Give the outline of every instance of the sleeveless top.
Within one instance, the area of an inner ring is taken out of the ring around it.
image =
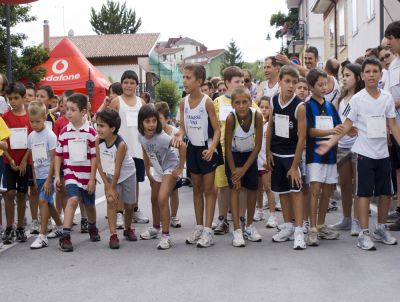
[[[339,148],[344,148],[351,149],[354,144],[357,138],[357,136],[351,137],[347,135],[345,135],[339,140],[338,145]],[[346,120],[346,116],[344,114],[345,108],[346,110],[347,105],[344,100],[340,100],[342,101],[339,104],[338,112],[342,123]]]
[[[106,174],[111,179],[115,172],[115,163],[117,150],[119,145],[124,142],[123,138],[119,135],[117,135],[117,139],[115,141],[111,146],[107,146],[106,142],[103,138],[99,140],[99,144],[100,158],[103,170]],[[135,166],[134,162],[132,158],[127,151],[124,158],[122,162],[119,179],[118,178],[118,183],[122,182],[131,176],[135,174]]]
[[[332,77],[334,82],[334,84],[332,90],[327,94],[324,97],[325,100],[331,103],[340,97],[341,93],[340,92],[340,87],[338,81],[335,79],[337,78]]]
[[[263,126],[263,134],[261,150],[260,151],[257,159],[258,169],[259,170],[265,170],[265,168],[263,166],[263,165],[266,160],[266,135],[268,127],[268,122],[266,122]]]
[[[269,82],[268,80],[263,90],[264,94],[264,96],[271,98],[278,94],[279,92],[279,82],[278,82],[271,88],[269,88]]]
[[[138,113],[142,105],[141,98],[136,97],[137,100],[135,106],[129,106],[124,100],[121,96],[118,96],[119,104],[119,113],[121,120],[121,126],[119,130],[119,134],[121,135],[128,147],[128,151],[131,157],[142,159],[143,158],[141,145],[138,140]]]
[[[235,126],[232,138],[232,152],[250,152],[254,149],[255,145],[255,120],[256,110],[250,107],[249,112],[251,115],[251,123],[248,131],[244,131],[238,120],[237,114],[234,112],[230,113],[235,117]]]

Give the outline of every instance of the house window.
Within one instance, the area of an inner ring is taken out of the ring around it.
[[[355,34],[358,32],[358,28],[357,11],[357,0],[352,0],[352,33]]]
[[[374,18],[375,16],[375,0],[366,0],[367,6],[367,20],[370,20]]]
[[[330,19],[329,24],[329,33],[330,53],[332,54],[334,53],[335,41],[335,35],[334,24],[334,20],[333,15]]]
[[[345,42],[345,13],[344,6],[341,6],[339,10],[339,15],[338,13],[339,19],[339,45],[340,47],[344,47],[346,43]]]

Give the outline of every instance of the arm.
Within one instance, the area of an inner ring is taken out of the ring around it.
[[[155,181],[153,177],[150,172],[150,160],[146,152],[142,146],[143,158],[145,169],[145,171],[150,183],[151,188],[155,182]]]
[[[232,174],[232,176],[236,169],[233,157],[232,150],[233,128],[234,130],[235,120],[233,114],[229,114],[226,120],[225,131],[225,154],[226,160],[228,164]],[[240,182],[238,183],[234,183],[235,190],[240,188]]]
[[[319,129],[315,128],[309,128],[308,133],[310,137],[324,137],[337,134],[340,134],[342,130],[342,128],[341,124],[339,125],[338,125],[334,128],[326,130]]]
[[[105,191],[106,192],[108,191],[109,187],[109,181],[106,175],[103,170],[101,162],[100,152],[99,147],[99,140],[97,137],[96,142],[96,158],[97,168],[104,185]]]
[[[172,175],[178,178],[181,174],[185,164],[186,160],[186,145],[185,143],[181,143],[178,150],[179,150],[179,164],[177,168],[173,171]],[[171,140],[170,147],[172,143],[172,141]]]
[[[53,149],[54,150],[50,150],[50,166],[49,170],[48,175],[45,182],[43,186],[46,196],[50,196],[51,192],[51,184],[53,179],[55,163],[55,150]],[[34,175],[34,162],[32,165],[32,170]],[[35,182],[36,181],[36,177],[34,176],[33,178]]]
[[[118,112],[119,112],[119,99],[117,98],[115,98],[110,102],[109,107],[110,108]]]
[[[54,178],[54,185],[57,191],[60,191],[60,184],[61,186],[60,179],[60,173],[62,158],[56,154],[55,158],[54,173],[55,177]]]
[[[396,122],[395,118],[387,118],[387,123],[388,127],[392,133],[392,134],[396,140],[399,145],[400,143],[400,129]]]
[[[211,146],[209,146],[208,150],[204,150],[202,154],[204,160],[209,161],[211,160],[220,140],[221,134],[221,132],[218,120],[216,115],[216,111],[213,103],[211,99],[207,99],[206,104],[206,108],[214,133],[212,142]]]
[[[111,184],[111,188],[114,190],[116,190],[117,185],[120,174],[123,161],[125,157],[125,155],[127,151],[127,145],[124,143],[120,143],[119,145],[116,153],[115,168],[114,174],[112,178]]]
[[[299,71],[300,75],[304,77],[307,75],[308,71],[308,69],[300,65],[291,62],[287,56],[283,54],[277,54],[275,57],[278,63],[279,63],[283,65],[290,65],[294,67]]]
[[[269,118],[266,136],[266,162],[264,166],[265,166],[268,171],[271,171],[273,166],[274,166],[273,157],[271,153],[271,147],[272,135],[274,126],[273,117],[273,112],[270,113]]]
[[[176,148],[179,148],[180,144],[182,144],[183,140],[183,136],[184,136],[186,132],[184,124],[184,99],[182,99],[179,104],[180,118],[180,123],[179,130],[174,136],[172,139],[172,141],[171,145]]]
[[[345,134],[349,132],[352,127],[353,123],[348,117],[343,124],[341,124],[343,128],[341,129],[343,129],[342,133],[336,134],[332,136],[329,140],[318,142],[320,146],[317,148],[316,152],[321,155],[323,155],[327,153],[333,146],[337,144],[337,143]]]
[[[0,149],[4,151],[7,150],[8,146],[7,142],[5,140],[1,140],[3,141],[0,141]]]
[[[31,150],[29,149],[27,149],[23,157],[19,166],[19,174],[20,176],[24,176],[26,172],[27,161],[29,157],[30,155],[31,157]]]

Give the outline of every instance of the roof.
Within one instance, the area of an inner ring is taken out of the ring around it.
[[[155,51],[160,55],[164,55],[173,54],[181,51],[185,49],[183,48],[164,48],[159,47],[155,48]]]
[[[221,55],[225,53],[226,50],[224,49],[218,49],[214,50],[210,50],[202,52],[200,52],[195,55],[185,58],[185,61],[188,60],[200,58],[205,58],[208,60],[212,59]]]
[[[187,37],[183,37],[185,38],[182,38],[175,42],[174,44],[178,46],[187,44],[194,45],[206,48],[204,44],[200,43],[193,39]]]
[[[104,35],[97,35],[75,36],[68,37],[78,48],[83,53],[86,58],[96,58],[119,57],[129,57],[133,56],[140,57],[144,57],[149,55],[155,46],[160,36],[160,33],[140,33],[138,34],[126,34]],[[53,49],[64,37],[50,37],[50,49]]]

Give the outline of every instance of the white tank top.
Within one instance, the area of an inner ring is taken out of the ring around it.
[[[352,137],[345,135],[340,139],[338,143],[338,147],[341,148],[351,149],[355,142],[358,136]],[[338,112],[342,123],[344,123],[346,119],[346,117],[344,114],[345,108],[346,110],[347,105],[344,100],[340,100],[342,101],[339,104],[339,108]]]
[[[193,146],[205,146],[206,142],[210,146],[212,140],[208,136],[208,116],[205,104],[206,104],[207,97],[205,94],[201,101],[196,107],[191,109],[189,103],[189,96],[186,96],[184,100],[184,120],[186,133],[189,140]]]
[[[269,82],[268,80],[263,90],[264,94],[264,96],[268,97],[272,99],[272,97],[279,93],[279,82],[277,82],[271,89],[269,86]]]
[[[263,166],[263,165],[266,160],[266,135],[268,126],[268,122],[266,122],[263,126],[263,133],[261,150],[260,151],[257,159],[258,169],[259,170],[265,170],[265,168]]]
[[[256,110],[250,107],[251,117],[251,124],[249,129],[246,133],[240,125],[236,113],[232,112],[235,118],[235,127],[232,140],[232,152],[250,152],[254,149],[255,145],[255,118]]]
[[[340,87],[338,81],[337,82],[336,78],[332,77],[334,82],[334,84],[332,90],[327,94],[324,97],[325,100],[332,103],[333,102],[340,97],[341,93],[340,92]]]
[[[121,120],[121,126],[118,133],[122,136],[128,147],[128,151],[131,157],[142,159],[143,158],[141,145],[138,140],[138,113],[142,105],[141,98],[137,97],[137,100],[135,106],[131,106],[127,104],[121,96],[118,96],[119,104],[119,113]]]

